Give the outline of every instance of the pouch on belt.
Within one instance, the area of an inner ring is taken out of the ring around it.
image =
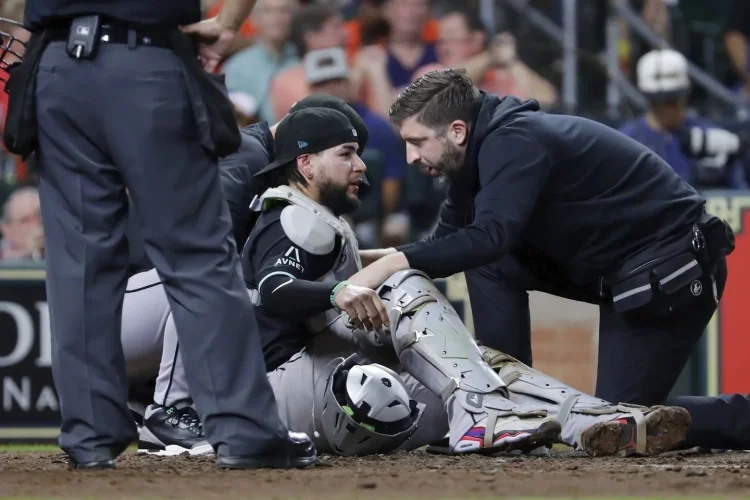
[[[623,280],[615,283],[610,286],[613,308],[617,312],[633,314],[655,318],[665,317],[688,302],[691,286],[698,286],[702,289],[710,290],[712,277],[706,273],[692,252],[686,252],[673,257],[657,261]],[[697,280],[701,285],[693,285]]]
[[[170,42],[173,50],[183,61],[186,71],[186,81],[194,116],[200,131],[201,143],[205,149],[219,157],[223,157],[236,152],[241,144],[241,137],[235,114],[234,108],[228,96],[224,75],[211,74],[204,70],[197,57],[197,51],[193,41],[186,35],[177,29],[169,33]]]

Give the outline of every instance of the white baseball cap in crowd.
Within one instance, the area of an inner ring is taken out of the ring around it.
[[[228,96],[235,108],[241,113],[247,116],[255,116],[258,111],[258,104],[256,99],[247,93],[239,91],[233,91],[228,93]]]
[[[308,84],[312,85],[332,80],[348,78],[349,74],[349,67],[347,61],[346,53],[343,48],[335,47],[310,51],[305,55],[303,63],[304,67],[305,78]]]

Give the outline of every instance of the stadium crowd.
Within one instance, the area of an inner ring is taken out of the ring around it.
[[[366,194],[354,225],[362,247],[387,247],[413,241],[430,232],[445,194],[444,184],[407,166],[403,143],[388,121],[388,110],[396,94],[420,76],[436,68],[465,68],[478,87],[492,93],[535,99],[549,112],[561,112],[562,50],[505,0],[496,0],[493,19],[488,20],[476,0],[260,0],[222,68],[240,127],[262,120],[276,124],[296,101],[312,93],[332,94],[350,102],[370,129],[370,140],[364,156],[372,189]],[[748,189],[750,162],[741,151],[722,164],[692,157],[684,143],[690,129],[713,127],[693,109],[712,119],[737,118],[738,110],[719,106],[698,89],[686,88],[681,94],[653,102],[643,115],[624,105],[616,121],[604,114],[607,74],[595,56],[604,52],[608,2],[578,0],[578,112],[605,121],[646,144],[671,164],[685,180],[699,188]],[[718,0],[710,3],[697,0],[614,0],[630,4],[654,33],[667,39],[686,60],[675,59],[678,66],[688,59],[750,101],[750,5],[744,0]],[[0,203],[2,207],[0,257],[2,261],[43,260],[44,242],[32,156],[27,162],[4,151],[0,157]],[[619,40],[617,48],[619,68],[639,88],[638,64],[651,48],[640,42],[623,21],[617,25]],[[533,0],[528,3],[562,25],[562,0]],[[0,14],[7,19],[23,20],[23,0],[2,0]],[[221,0],[201,0],[206,17],[214,16],[221,5]],[[0,28],[23,40],[25,32],[5,25]],[[0,93],[0,113],[4,120],[8,94]]]

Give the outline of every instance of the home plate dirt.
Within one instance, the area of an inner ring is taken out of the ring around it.
[[[215,469],[213,457],[182,457],[162,458],[125,453],[118,463],[118,469],[113,471],[68,471],[65,457],[61,453],[3,452],[0,456],[0,497],[111,498],[194,498],[345,499],[450,498],[457,499],[508,496],[668,496],[737,497],[750,495],[750,454],[741,452],[706,454],[683,452],[652,458],[591,458],[574,452],[554,452],[548,457],[446,457],[417,452],[362,458],[321,457],[319,465],[306,470],[219,471]]]

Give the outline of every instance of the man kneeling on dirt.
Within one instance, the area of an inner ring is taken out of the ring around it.
[[[254,327],[259,329],[268,373],[283,422],[292,429],[309,433],[319,451],[351,456],[414,449],[433,443],[433,448],[452,454],[542,449],[560,441],[593,455],[650,455],[669,450],[683,440],[691,421],[688,412],[678,407],[649,408],[617,405],[586,395],[499,352],[478,347],[453,308],[424,273],[407,269],[391,276],[377,291],[351,285],[346,280],[361,268],[356,238],[342,216],[353,213],[359,205],[358,191],[366,167],[357,157],[357,133],[344,115],[332,109],[313,108],[292,113],[280,123],[276,132],[275,161],[256,175],[265,176],[271,186],[254,208],[262,212],[242,251],[244,277],[256,307]]]

